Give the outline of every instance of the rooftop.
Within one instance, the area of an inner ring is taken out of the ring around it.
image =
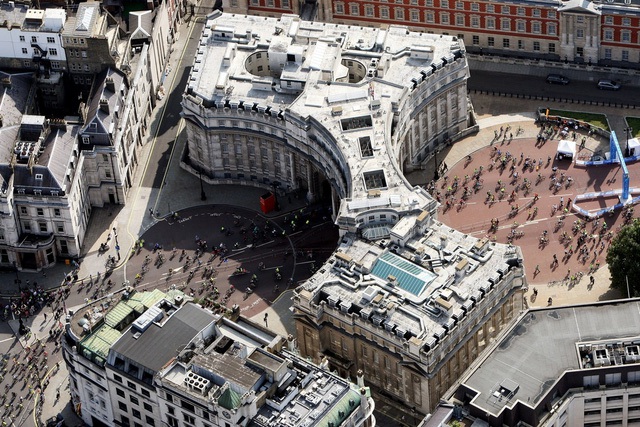
[[[427,350],[431,349],[485,298],[491,295],[491,290],[497,288],[512,268],[518,266],[521,260],[521,254],[516,246],[493,243],[464,234],[432,220],[424,230],[417,230],[404,246],[384,240],[373,243],[358,239],[344,238],[333,257],[311,278],[296,290],[297,295],[321,305],[325,304],[348,315],[353,314],[402,340],[410,341]],[[508,286],[520,287],[521,283],[508,281]]]
[[[384,29],[302,21],[295,15],[283,15],[280,19],[218,13],[214,12],[205,26],[184,99],[210,107],[227,108],[258,112],[284,119],[293,126],[315,126],[309,137],[325,149],[339,167],[344,180],[336,186],[342,200],[339,217],[352,218],[370,209],[390,208],[399,212],[435,209],[435,202],[422,188],[413,188],[395,166],[395,153],[389,138],[395,113],[402,109],[408,93],[428,77],[436,87],[467,79],[468,73],[463,44],[454,37],[407,31],[406,27],[392,25]],[[389,230],[379,228],[381,236]],[[446,66],[447,72],[440,72]]]
[[[143,331],[135,327],[130,327],[112,347],[112,351],[117,355],[121,355],[130,360],[155,372],[159,371],[166,363],[174,357],[203,329],[216,319],[215,315],[196,304],[187,303],[176,312],[168,312],[162,315],[161,320],[166,314],[168,318],[164,321],[151,321]]]
[[[511,407],[518,401],[535,407],[554,384],[567,371],[588,369],[596,367],[636,363],[640,361],[639,352],[640,336],[637,326],[640,322],[640,299],[632,299],[578,306],[553,307],[529,310],[507,333],[476,369],[470,372],[462,381],[463,385],[477,392],[471,403],[487,413],[498,414],[506,406]]]

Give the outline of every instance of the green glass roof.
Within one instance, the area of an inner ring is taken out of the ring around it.
[[[397,279],[399,287],[417,296],[421,294],[427,286],[437,275],[416,264],[391,252],[386,252],[377,259],[372,269],[372,274],[386,281],[390,274]]]
[[[346,418],[350,416],[352,412],[358,408],[361,400],[361,396],[359,392],[351,388],[331,409],[322,419],[322,423],[318,422],[318,425],[329,425],[340,426]]]
[[[106,359],[110,348],[117,340],[121,336],[120,332],[105,324],[104,324],[82,340],[80,344],[82,348],[87,350],[95,355]]]
[[[134,312],[141,314],[147,309],[165,297],[164,293],[157,289],[151,291],[141,292],[137,292],[131,295],[129,299],[118,302],[105,316],[105,323],[109,326],[115,328],[125,319]]]

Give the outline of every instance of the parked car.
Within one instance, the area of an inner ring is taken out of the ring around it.
[[[570,80],[564,76],[559,74],[549,74],[547,77],[547,83],[554,84],[560,84],[565,85],[569,84]]]
[[[621,86],[619,82],[613,80],[607,79],[602,79],[598,81],[597,87],[602,90],[619,90]]]

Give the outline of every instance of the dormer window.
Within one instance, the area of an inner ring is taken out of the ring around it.
[[[38,180],[42,180],[43,178],[43,174],[35,174],[35,179]]]

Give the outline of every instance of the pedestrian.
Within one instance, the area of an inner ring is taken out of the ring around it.
[[[47,317],[47,313],[45,313],[47,312],[43,313],[44,315],[44,319],[46,323]]]
[[[540,272],[539,265],[536,265],[535,269],[534,270],[534,275],[539,273]]]
[[[151,208],[149,208],[149,212],[150,216],[153,216],[153,209]]]

